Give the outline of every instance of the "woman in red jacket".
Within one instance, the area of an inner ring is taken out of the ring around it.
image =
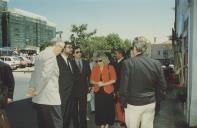
[[[115,118],[114,99],[113,93],[114,89],[113,85],[116,81],[116,75],[114,67],[111,65],[109,65],[109,61],[106,55],[104,54],[98,54],[96,58],[97,58],[96,61],[97,62],[93,68],[91,74],[90,81],[92,85],[93,83],[95,94],[95,119],[96,125],[102,126],[100,127],[103,128],[107,128],[110,126],[108,125],[113,125]]]

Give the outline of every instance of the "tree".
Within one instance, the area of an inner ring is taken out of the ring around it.
[[[87,40],[92,36],[96,34],[96,30],[93,31],[88,33],[87,30],[87,28],[88,24],[83,24],[78,26],[76,25],[71,25],[72,29],[71,27],[71,30],[72,33],[70,37],[71,43],[72,41],[75,45],[79,45],[83,42]]]
[[[126,57],[129,57],[130,55],[131,50],[132,48],[132,44],[130,40],[128,39],[124,40],[123,50],[124,49],[126,53]]]
[[[50,43],[48,42],[43,43],[40,47],[40,51],[44,50],[45,48],[49,46]]]
[[[106,36],[106,40],[108,44],[111,48],[111,52],[112,51],[118,48],[122,48],[123,46],[123,40],[118,36],[120,35],[116,34],[112,33],[113,34],[110,34]]]

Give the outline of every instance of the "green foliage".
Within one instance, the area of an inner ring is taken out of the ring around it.
[[[83,42],[87,40],[91,37],[96,34],[96,30],[93,31],[88,33],[87,30],[87,24],[83,24],[78,26],[76,25],[71,25],[71,30],[72,34],[70,35],[70,39],[72,43],[73,41],[75,45],[79,45]]]
[[[126,40],[122,40],[119,36],[118,34],[112,33],[106,36],[93,36],[96,34],[96,30],[95,30],[92,32],[86,32],[87,30],[88,25],[87,24],[83,24],[78,26],[76,25],[72,25],[71,28],[72,28],[71,30],[72,34],[70,36],[71,41],[74,42],[75,45],[80,45],[81,48],[83,52],[85,57],[89,59],[92,57],[93,53],[98,52],[108,53],[112,53],[115,49],[119,48],[123,48],[126,51],[130,49],[131,47],[131,41],[127,39]]]
[[[43,43],[40,47],[40,51],[44,50],[45,48],[49,46],[49,42],[47,42]]]
[[[118,48],[122,48],[123,46],[123,40],[118,36],[120,35],[116,34],[112,33],[113,34],[110,34],[106,36],[106,40],[108,44],[111,48],[112,51]]]

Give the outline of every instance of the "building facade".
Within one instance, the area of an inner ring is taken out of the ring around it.
[[[197,1],[195,0],[175,0],[175,24],[173,34],[173,48],[174,46],[176,64],[175,65],[176,69],[179,69],[180,82],[183,86],[187,88],[187,100],[185,106],[185,115],[188,123],[190,127],[192,127],[197,126],[197,108],[196,110],[197,102],[197,92],[196,94],[197,88],[197,79],[195,78],[197,75],[197,64],[196,66],[197,60],[197,56],[196,58],[197,52],[197,48],[196,50],[197,44]]]
[[[24,48],[28,46],[34,46],[38,47],[44,43],[47,42],[56,36],[56,25],[51,22],[47,20],[47,18],[33,13],[18,9],[8,9],[6,8],[5,10],[1,12],[1,34],[0,47],[4,47],[19,48],[19,49]]]
[[[0,47],[2,46],[2,18],[1,18],[3,15],[3,14],[7,9],[7,2],[9,1],[4,0],[0,0]]]
[[[166,63],[170,64],[174,64],[174,55],[172,47],[172,42],[170,41],[166,41],[166,42],[158,44],[152,44],[151,47],[151,57],[155,59],[160,60],[161,63],[164,64],[168,64]]]

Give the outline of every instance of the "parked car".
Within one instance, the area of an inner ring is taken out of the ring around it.
[[[3,62],[8,64],[11,68],[12,69],[14,70],[18,68],[17,67],[19,66],[19,63],[17,63],[16,58],[13,56],[0,56],[0,58]]]
[[[29,67],[33,66],[32,61],[31,63],[31,59],[30,61],[27,57],[21,56],[19,56],[21,59],[27,63],[27,67]]]
[[[31,64],[31,66],[34,66],[35,62],[35,56],[27,56],[26,58],[30,60]]]
[[[20,56],[16,56],[17,60],[19,60],[20,63],[19,68],[25,68],[27,66],[27,62],[22,58]]]

